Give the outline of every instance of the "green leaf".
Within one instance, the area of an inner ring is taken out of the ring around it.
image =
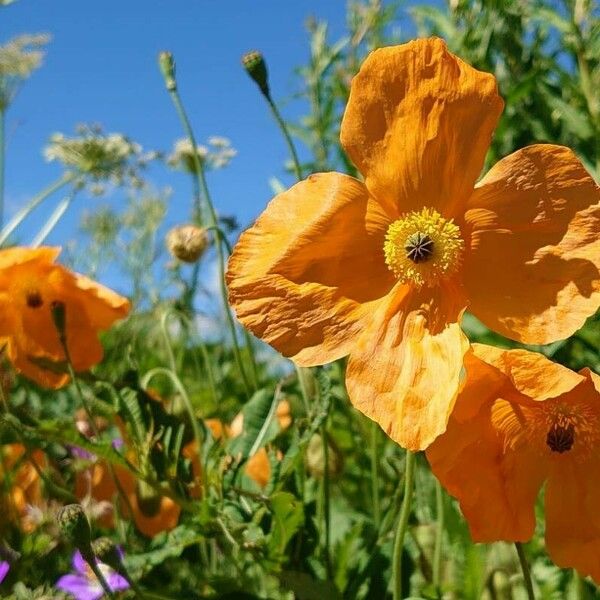
[[[293,592],[296,600],[322,600],[326,598],[330,600],[336,600],[342,598],[341,594],[332,582],[328,581],[318,581],[306,573],[294,571],[283,571],[279,576],[282,583],[286,588]]]
[[[278,492],[271,497],[270,504],[272,513],[273,523],[272,529],[269,538],[269,549],[272,556],[277,557],[282,556],[285,552],[288,543],[304,522],[304,515],[302,502],[297,499],[290,492]]]
[[[273,420],[279,400],[279,394],[263,389],[255,393],[251,399],[244,407],[242,411],[244,422],[242,434],[228,442],[228,452],[233,456],[245,460],[254,454],[263,446],[275,438],[279,431],[279,426]]]

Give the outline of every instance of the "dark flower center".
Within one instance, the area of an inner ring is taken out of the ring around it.
[[[34,309],[39,308],[43,305],[43,299],[40,292],[37,290],[32,290],[27,292],[26,297],[26,302],[27,306]]]
[[[574,443],[575,433],[574,425],[570,424],[566,427],[555,423],[548,432],[546,442],[551,451],[561,453],[569,451],[572,447]]]
[[[427,261],[433,253],[434,243],[430,236],[420,232],[412,234],[408,237],[404,246],[406,253],[406,257],[413,261],[415,263],[419,263]]]

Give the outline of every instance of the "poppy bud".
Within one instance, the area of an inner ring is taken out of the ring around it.
[[[123,571],[121,557],[119,551],[113,541],[107,537],[100,537],[92,542],[92,551],[93,553],[99,561],[109,566],[114,570],[120,573]]]
[[[204,252],[208,245],[208,235],[205,229],[194,225],[183,225],[172,228],[167,234],[166,239],[167,247],[171,255],[184,262],[193,263],[197,261]]]
[[[264,96],[268,98],[270,97],[270,93],[268,81],[268,74],[266,64],[262,53],[256,51],[252,51],[242,55],[242,64],[249,75],[255,82]]]
[[[167,90],[172,91],[176,90],[177,86],[175,76],[175,62],[171,52],[163,51],[159,53],[158,58],[159,67],[164,79]]]
[[[322,438],[319,434],[315,434],[310,440],[306,452],[306,460],[307,468],[310,474],[318,479],[322,478],[325,472],[325,458]],[[328,437],[327,441],[328,449],[327,463],[328,469],[328,477],[334,477],[340,474],[342,470],[342,457],[340,451],[332,440]]]
[[[91,532],[89,523],[81,504],[69,504],[61,508],[57,513],[57,521],[63,533],[80,551],[86,562],[91,556]]]

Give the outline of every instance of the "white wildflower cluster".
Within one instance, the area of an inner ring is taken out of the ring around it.
[[[11,39],[4,45],[0,46],[0,111],[5,111],[12,101],[18,90],[21,83],[30,76],[33,71],[40,67],[45,54],[44,47],[50,40],[50,36],[45,34],[24,34]]]
[[[144,153],[141,146],[120,133],[104,134],[99,125],[79,125],[76,129],[76,137],[67,137],[61,133],[54,133],[44,151],[45,160],[61,162],[66,169],[77,172],[81,177],[81,185],[87,185],[90,192],[96,195],[104,194],[106,182],[116,185],[130,184],[139,188],[143,183],[139,171],[158,156],[153,152]]]
[[[217,136],[213,136],[207,139],[207,145],[197,145],[195,150],[198,157],[205,169],[218,169],[226,167],[237,152],[231,145],[231,141],[226,138]],[[192,145],[187,137],[176,141],[172,152],[167,159],[167,163],[171,166],[192,173],[196,171]]]

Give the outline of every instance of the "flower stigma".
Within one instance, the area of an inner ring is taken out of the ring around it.
[[[403,215],[389,226],[386,236],[384,246],[385,261],[389,268],[401,282],[412,283],[420,287],[426,284],[430,285],[455,273],[461,263],[464,246],[459,227],[450,219],[445,219],[435,209],[425,208],[420,211],[414,211]]]

